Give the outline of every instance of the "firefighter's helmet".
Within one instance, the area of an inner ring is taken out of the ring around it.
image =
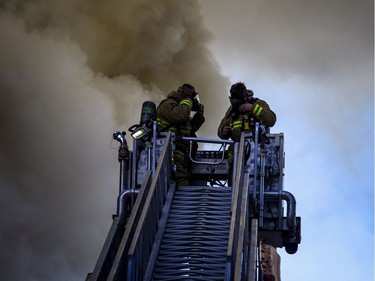
[[[230,91],[230,98],[237,99],[242,99],[244,98],[244,94],[246,90],[246,87],[244,83],[240,82],[239,82],[232,85]]]
[[[190,97],[190,98],[194,98],[197,94],[194,87],[192,85],[188,84],[183,84],[178,88],[177,92],[183,96]]]
[[[229,97],[232,107],[235,111],[238,110],[239,106],[244,103],[246,102],[250,102],[251,101],[254,94],[252,90],[247,89],[244,83],[243,82],[239,82],[232,85],[230,91],[230,95]]]

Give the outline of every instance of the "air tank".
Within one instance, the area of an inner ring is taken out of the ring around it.
[[[155,103],[151,101],[145,101],[142,106],[142,108],[140,120],[140,124],[143,124],[147,122],[148,121],[153,119],[155,113],[156,107]]]

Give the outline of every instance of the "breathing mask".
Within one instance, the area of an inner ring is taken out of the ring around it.
[[[245,103],[245,100],[243,99],[229,97],[230,101],[233,111],[238,111],[238,110],[240,106],[241,105]]]
[[[201,106],[201,105],[198,93],[196,91],[195,94],[192,100],[193,102],[191,111],[195,111],[195,112],[199,110]]]
[[[252,90],[246,89],[246,86],[242,83],[240,82],[233,85],[232,86],[230,90],[230,98],[229,96],[230,101],[233,111],[238,111],[239,107],[243,104],[247,102],[252,102],[253,96],[254,94]]]

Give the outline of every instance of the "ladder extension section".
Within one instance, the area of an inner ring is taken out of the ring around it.
[[[224,280],[225,274],[225,264],[231,218],[231,188],[225,187],[202,187],[193,186],[189,187],[179,187],[174,196],[167,223],[153,271],[153,280],[178,280],[188,278],[188,280]]]

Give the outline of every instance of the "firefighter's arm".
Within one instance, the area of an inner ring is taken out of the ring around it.
[[[176,102],[165,104],[166,106],[163,110],[163,116],[171,123],[177,124],[181,124],[185,123],[189,120],[192,104],[192,100],[190,99],[182,99],[179,104]]]
[[[199,109],[194,115],[191,121],[192,130],[195,132],[202,126],[205,121],[204,112],[204,106],[205,105],[201,104]]]
[[[230,118],[229,113],[230,113],[230,109],[229,108],[222,120],[218,128],[218,132],[217,133],[219,138],[224,139],[229,139],[231,136]]]
[[[248,112],[252,114],[256,119],[260,121],[265,125],[271,127],[276,123],[276,114],[271,110],[269,106],[265,101],[261,100],[258,99],[254,104],[248,103],[243,104],[239,107],[239,111],[243,113]]]
[[[262,124],[271,127],[276,123],[276,114],[271,110],[269,106],[266,102],[262,100],[258,100],[254,105],[253,109],[252,110],[252,114],[261,121],[262,121]]]

